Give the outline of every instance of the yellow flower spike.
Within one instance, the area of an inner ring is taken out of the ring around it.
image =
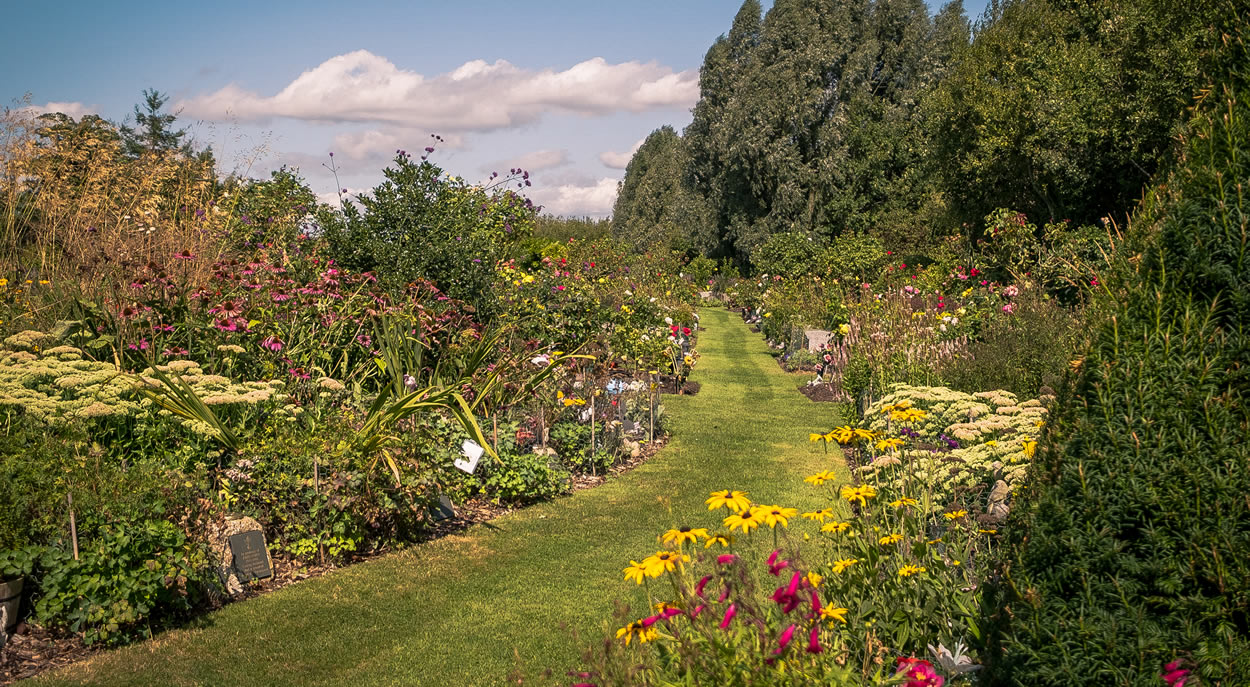
[[[750,505],[747,492],[740,491],[722,490],[723,491],[711,492],[710,497],[705,502],[709,511],[724,507],[736,513],[749,509]]]
[[[879,544],[884,546],[896,544],[903,539],[903,535],[895,533],[879,538]]]
[[[849,611],[847,608],[828,606],[823,606],[820,612],[820,617],[822,620],[839,622],[843,624],[847,624],[846,616]]]
[[[842,533],[846,531],[850,528],[851,524],[850,522],[830,522],[822,525],[821,530],[822,532],[837,533]]]
[[[749,533],[753,529],[758,528],[761,523],[751,512],[738,512],[726,517],[723,524],[732,532],[736,529],[740,527],[744,533]]]
[[[835,574],[840,574],[852,566],[858,563],[858,559],[841,559],[834,561],[832,567]]]
[[[668,530],[661,537],[663,543],[675,544],[679,546],[685,542],[696,543],[700,537],[705,538],[709,537],[707,528],[698,528],[682,527]]]
[[[647,573],[647,569],[644,565],[632,560],[630,560],[630,566],[624,569],[625,576],[625,580],[633,580],[639,585],[643,584],[643,580]]]

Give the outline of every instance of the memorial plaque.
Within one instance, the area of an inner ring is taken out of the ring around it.
[[[247,582],[252,580],[273,577],[262,531],[250,530],[229,537],[229,545],[233,558],[233,567],[240,582]]]
[[[450,519],[455,518],[456,514],[453,505],[449,499],[445,494],[440,494],[438,501],[430,510],[430,517],[433,522],[439,522]]]

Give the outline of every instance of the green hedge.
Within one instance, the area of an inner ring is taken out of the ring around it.
[[[1205,685],[1244,685],[1250,672],[1250,405],[1250,141],[1250,95],[1246,69],[1250,61],[1242,36],[1228,39],[1217,84],[1198,109],[1172,176],[1149,193],[1135,217],[1128,242],[1120,248],[1118,273],[1108,278],[1104,321],[1053,418],[1049,438],[1034,464],[1031,493],[1020,500],[1009,521],[1000,580],[986,592],[985,606],[989,631],[986,676],[993,685],[1161,685],[1162,665],[1178,658],[1196,670]]]

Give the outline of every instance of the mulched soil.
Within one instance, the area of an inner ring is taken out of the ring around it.
[[[845,400],[837,394],[829,384],[805,385],[807,384],[796,387],[800,392],[810,400],[817,402],[835,402]]]
[[[77,662],[103,649],[85,645],[79,637],[61,637],[41,628],[19,623],[5,646],[0,649],[0,686],[6,686],[41,673]],[[331,565],[311,565],[275,556],[273,560],[274,577],[246,585],[243,593],[235,602],[260,596],[307,579],[318,577],[341,566]],[[455,506],[456,516],[433,525],[428,536],[422,541],[429,541],[463,531],[478,523],[486,522],[519,509],[478,500]],[[610,477],[630,471],[654,456],[665,445],[667,437],[660,437],[654,442],[642,445],[640,456],[626,458],[610,468],[606,475],[574,475],[571,490],[578,491],[601,485]],[[372,554],[358,557],[350,564],[362,562],[391,552],[380,551]],[[688,382],[683,389],[684,394],[698,393],[699,384]],[[209,609],[219,607],[223,603],[216,603]]]

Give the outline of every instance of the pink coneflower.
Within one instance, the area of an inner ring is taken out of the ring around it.
[[[279,352],[284,349],[284,344],[278,337],[270,336],[261,341],[260,346],[273,352]]]
[[[196,258],[196,255],[192,253],[188,250],[185,249],[173,255],[174,259],[185,260],[191,260]]]
[[[290,375],[296,378],[306,380],[310,378],[310,374],[301,367],[296,367],[294,368],[290,368],[288,371]]]

